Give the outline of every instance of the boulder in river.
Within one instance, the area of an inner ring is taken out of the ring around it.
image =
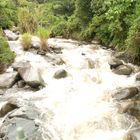
[[[34,68],[31,64],[29,65],[25,66],[18,69],[18,73],[19,73],[21,77],[26,83],[27,84],[33,88],[38,88],[40,86],[44,86],[44,82],[40,75],[40,74],[37,67],[34,66]]]
[[[19,70],[17,69],[27,66],[25,67],[30,66],[30,63],[26,61],[18,61],[20,62],[15,62],[12,64],[12,68],[17,71]]]
[[[63,69],[59,69],[61,70],[56,71],[54,75],[55,80],[56,79],[59,79],[67,77],[67,71]]]
[[[4,89],[0,89],[0,95],[2,95],[6,92],[5,91]]]
[[[17,84],[18,88],[22,88],[25,87],[26,84],[24,80],[21,80],[17,82]]]
[[[0,117],[4,117],[7,113],[19,107],[16,105],[17,104],[12,101],[4,101],[6,102],[2,102],[0,105]]]
[[[111,58],[113,59],[110,59],[108,63],[109,63],[111,69],[117,68],[118,66],[123,65],[122,61],[116,58]]]
[[[117,92],[112,95],[113,97],[114,98],[118,100],[122,100],[129,99],[133,97],[139,93],[139,91],[137,87],[130,87],[122,89],[121,89],[117,91]]]
[[[17,34],[21,33],[20,32],[20,28],[15,26],[13,26],[11,30],[13,32]]]
[[[14,41],[18,39],[18,35],[9,30],[4,30],[4,32],[9,41]]]
[[[130,66],[126,65],[122,65],[118,66],[115,70],[114,68],[113,72],[120,75],[130,75],[132,72],[132,68]]]
[[[16,82],[18,78],[18,73],[16,72],[12,72],[8,73],[4,73],[0,75],[0,89],[9,88],[13,86]]]
[[[122,113],[130,112],[130,109],[134,108],[136,104],[134,101],[125,101],[121,103],[120,102],[119,112]]]
[[[39,131],[39,127],[37,123],[36,125],[35,119],[37,119],[39,115],[36,110],[32,107],[29,107],[29,109],[20,108],[16,110],[10,114],[9,115],[4,121],[1,127],[0,135],[2,139],[3,140],[15,140],[16,138],[16,132],[17,128],[22,127],[24,131],[25,135],[28,140],[43,140]]]
[[[140,81],[140,74],[139,72],[136,76],[136,81]]]

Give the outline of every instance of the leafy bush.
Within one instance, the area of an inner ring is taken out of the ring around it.
[[[54,36],[52,37],[57,36],[62,36],[66,38],[67,38],[67,32],[66,34],[67,30],[67,23],[65,22],[61,22],[57,25],[53,26],[51,32],[51,36]]]
[[[31,46],[31,35],[29,33],[25,33],[21,36],[21,40],[20,41],[22,46],[25,51],[29,50],[29,49]]]
[[[41,27],[37,29],[37,34],[40,39],[40,48],[43,50],[47,50],[47,40],[49,37],[49,30],[48,32],[45,28]]]
[[[12,52],[9,47],[7,40],[3,37],[0,36],[0,63],[5,63],[3,64],[9,65],[13,62],[15,57],[15,53]]]
[[[127,40],[126,41],[126,46],[128,54],[134,59],[139,59],[140,57],[140,17],[138,17],[138,18],[134,20],[133,26],[130,28]]]
[[[9,28],[15,24],[17,23],[17,11],[15,3],[11,0],[7,0],[3,1],[0,1],[0,27],[5,28]]]

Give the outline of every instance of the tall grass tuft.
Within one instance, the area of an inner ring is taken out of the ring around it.
[[[23,34],[22,34],[21,38],[20,42],[21,40],[21,44],[23,48],[23,50],[27,51],[27,49],[28,51],[31,46],[31,35],[29,33],[25,33]]]
[[[45,28],[41,27],[37,29],[37,34],[40,39],[40,48],[43,50],[47,50],[48,49],[48,45],[47,41],[49,37],[49,30],[48,32]]]

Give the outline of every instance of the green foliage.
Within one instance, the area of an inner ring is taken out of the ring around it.
[[[22,46],[25,51],[29,50],[31,46],[31,35],[28,33],[24,33],[21,37],[20,41]]]
[[[39,27],[37,30],[37,34],[40,38],[45,39],[49,37],[49,31],[42,27]]]
[[[39,27],[37,31],[37,34],[40,39],[40,47],[42,50],[46,50],[47,48],[47,39],[48,39],[50,34],[49,31],[48,31],[44,28],[43,27]]]
[[[0,63],[4,63],[4,64],[8,65],[12,63],[14,61],[15,55],[10,49],[8,45],[8,42],[7,41],[4,37],[0,37]]]
[[[127,50],[128,54],[135,58],[139,58],[139,47],[138,43],[139,31],[139,25],[140,5],[140,1],[136,0],[70,0],[72,1],[66,0],[6,0],[4,1],[0,1],[0,27],[7,28],[11,27],[14,23],[17,25],[17,18],[18,20],[18,25],[22,32],[35,32],[38,27],[43,27],[51,32],[51,36],[56,36],[60,35],[66,38],[70,38],[79,39],[90,41],[94,39],[98,39],[102,44],[113,47],[120,50]],[[42,38],[42,47],[46,42],[44,38]],[[18,18],[16,17],[18,12]]]
[[[53,2],[52,10],[55,15],[63,15],[67,17],[67,16],[71,16],[72,15],[75,8],[74,6],[74,2],[73,1],[65,0],[63,2],[63,4],[61,1],[57,0],[57,2],[56,0],[54,4]]]
[[[33,14],[34,13],[30,12],[29,8],[23,7],[25,8],[19,8],[18,12],[18,16],[19,26],[22,33],[27,32],[31,32],[31,33],[35,31],[37,27],[37,23],[36,18]]]
[[[51,36],[62,36],[66,38],[67,38],[67,23],[65,22],[61,22],[57,25],[53,26],[52,30],[51,31]]]
[[[88,23],[92,17],[92,13],[90,4],[91,2],[91,0],[83,0],[85,1],[81,0],[76,0],[76,4],[75,2],[76,8],[75,13],[76,19],[77,17],[80,23],[81,21],[81,25],[85,27]]]
[[[15,3],[11,0],[3,0],[5,1],[0,1],[0,27],[4,28],[8,28],[12,26],[16,23],[17,23],[17,14],[16,7]]]
[[[127,53],[134,59],[137,58],[135,59],[140,59],[140,16],[139,18],[140,10],[140,5],[138,2],[138,5],[137,5],[134,17],[135,18],[132,25],[129,30],[128,35],[126,42],[126,44],[125,44],[127,49]]]

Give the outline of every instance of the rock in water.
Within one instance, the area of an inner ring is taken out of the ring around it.
[[[67,77],[67,71],[63,69],[59,69],[61,70],[56,71],[53,77],[57,79],[59,79]]]
[[[17,82],[18,88],[22,88],[25,87],[26,83],[22,80],[21,80]]]
[[[133,97],[138,94],[139,91],[138,90],[136,87],[131,87],[127,88],[121,89],[114,94],[113,97],[117,99],[118,100],[122,100],[129,99]]]
[[[17,35],[11,31],[9,30],[4,30],[5,35],[7,36],[8,40],[13,41],[17,40],[18,39],[18,35]]]
[[[125,101],[121,103],[120,102],[119,112],[121,113],[125,113],[129,111],[130,111],[130,109],[134,108],[136,104],[134,101]]]
[[[117,68],[119,66],[123,64],[122,61],[116,58],[111,58],[113,59],[109,60],[109,62],[108,62],[110,66],[111,69]]]
[[[125,65],[122,65],[118,66],[115,70],[114,68],[113,72],[120,75],[130,75],[132,72],[132,68],[129,66]]]
[[[15,62],[12,64],[12,68],[17,71],[19,70],[17,69],[27,66],[25,67],[30,66],[30,63],[26,61],[27,62],[21,61],[17,62]]]
[[[9,73],[4,73],[0,75],[0,87],[1,89],[8,88],[12,87],[15,82],[16,82],[18,75],[18,73],[16,72],[13,72]]]
[[[30,64],[31,65],[28,65],[18,69],[18,73],[19,73],[21,77],[26,83],[27,84],[33,88],[38,88],[40,86],[44,86],[44,84],[43,80],[40,75],[38,69],[39,68],[34,67]]]
[[[140,81],[140,74],[139,72],[136,76],[136,81]]]
[[[1,127],[1,129],[0,134],[3,134],[2,135],[2,136],[0,135],[3,138],[1,139],[4,140],[15,140],[17,135],[17,131],[15,130],[19,127],[22,127],[24,131],[25,136],[24,138],[26,137],[27,139],[22,139],[25,140],[43,140],[43,139],[39,131],[39,127],[38,125],[40,124],[36,124],[35,119],[38,119],[39,115],[39,114],[36,109],[35,109],[31,107],[26,108],[26,109],[21,107],[21,108],[18,109],[12,112],[9,115],[4,121]],[[23,137],[23,132],[22,135]],[[22,140],[21,138],[20,140]]]
[[[4,89],[0,89],[0,95],[3,95],[5,91]]]
[[[16,104],[10,101],[7,101],[3,103],[0,108],[0,117],[4,117],[7,113],[17,108],[18,108]]]

